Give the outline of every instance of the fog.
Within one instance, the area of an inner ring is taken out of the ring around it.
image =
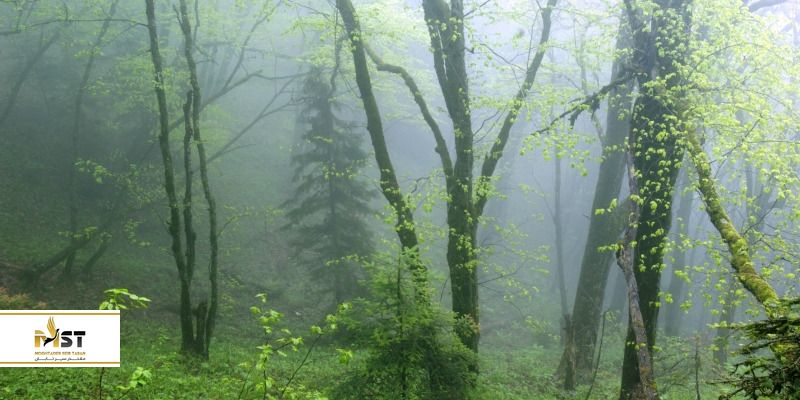
[[[22,0],[0,2],[0,292],[0,310],[120,310],[120,368],[0,369],[0,398],[427,399],[605,399],[796,398],[797,394],[797,272],[800,254],[800,161],[798,101],[800,10],[795,2],[776,0],[571,1],[495,0],[294,0],[272,1],[238,0]],[[3,347],[27,346],[8,336],[0,342],[0,368],[36,362],[2,359]]]

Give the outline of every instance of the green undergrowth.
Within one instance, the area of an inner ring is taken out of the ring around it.
[[[210,360],[186,359],[178,353],[179,337],[177,326],[149,326],[139,318],[124,318],[122,330],[122,367],[102,369],[96,368],[0,368],[0,399],[99,399],[100,378],[102,372],[102,399],[262,399],[264,393],[257,385],[263,381],[263,372],[254,368],[258,355],[258,338],[237,336],[238,329],[222,330],[213,344]],[[557,347],[547,348],[539,347],[517,348],[505,344],[483,347],[481,358],[481,376],[471,398],[480,400],[585,399],[589,386],[579,386],[575,392],[564,392],[553,378],[553,373],[559,361],[560,351]],[[328,343],[316,347],[305,365],[293,380],[285,398],[329,398],[334,389],[360,361],[367,357],[366,352],[356,351],[350,365],[342,365],[336,344]],[[619,358],[612,352],[601,363],[590,399],[616,398],[619,385]],[[286,357],[273,357],[266,371],[274,380],[279,389],[285,385],[304,357],[307,347],[301,347],[298,352],[286,351]],[[693,381],[687,381],[680,385],[671,385],[662,400],[694,400],[696,396]],[[701,398],[716,398],[723,389],[706,381],[709,377],[705,374],[701,379]],[[289,393],[304,392],[303,397],[292,397]],[[142,380],[141,371],[146,371],[149,376]],[[138,369],[138,379],[131,379]]]

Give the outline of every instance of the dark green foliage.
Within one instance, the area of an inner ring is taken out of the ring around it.
[[[734,384],[737,389],[732,393],[720,396],[721,399],[733,398],[734,394],[741,393],[752,399],[758,399],[764,396],[783,399],[797,399],[800,395],[800,316],[797,312],[800,307],[800,297],[784,302],[787,309],[793,310],[786,316],[778,317],[734,327],[742,332],[751,341],[738,352],[747,357],[742,361],[735,364],[734,373],[738,379],[729,383]],[[775,357],[775,350],[779,350],[780,356]]]
[[[454,322],[452,314],[423,301],[415,291],[413,281],[407,266],[400,263],[392,267],[384,267],[392,263],[369,265],[371,298],[380,300],[358,300],[350,314],[345,316],[343,320],[348,329],[354,333],[358,348],[368,349],[369,354],[366,360],[359,362],[345,380],[337,388],[333,399],[467,399],[467,390],[474,385],[475,375],[469,369],[477,362],[476,354],[463,345],[452,329]]]
[[[323,70],[316,68],[311,71],[303,87],[304,96],[301,123],[305,126],[299,151],[291,158],[295,169],[293,180],[298,183],[292,198],[283,205],[290,207],[287,215],[289,222],[285,228],[291,228],[294,234],[290,240],[300,267],[305,268],[333,294],[333,299],[337,304],[346,300],[355,293],[358,277],[356,259],[369,255],[372,251],[371,234],[365,218],[370,212],[369,201],[374,195],[360,175],[368,155],[362,148],[362,138],[353,131],[353,127],[340,119],[335,114],[339,106],[334,97],[333,75],[331,83],[325,82]]]

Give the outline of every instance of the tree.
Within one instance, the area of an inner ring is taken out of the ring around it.
[[[607,209],[619,196],[624,173],[625,156],[624,145],[628,134],[630,121],[631,95],[633,83],[626,81],[616,86],[609,92],[605,134],[602,141],[602,156],[592,204],[591,218],[583,255],[572,315],[572,326],[575,345],[575,369],[577,379],[584,381],[589,377],[592,369],[604,297],[613,255],[611,251],[603,251],[604,247],[611,246],[624,228],[625,219],[620,217],[621,207],[611,212],[598,212],[594,211]],[[627,23],[623,17],[620,23],[616,45],[617,53],[612,66],[612,81],[623,75],[629,64],[627,53],[631,40]]]
[[[305,130],[299,152],[292,157],[292,162],[295,166],[294,180],[299,182],[291,199],[283,204],[291,207],[287,213],[290,223],[285,227],[294,229],[296,236],[290,239],[302,262],[319,282],[323,283],[333,295],[334,306],[347,300],[356,293],[358,276],[357,263],[353,261],[372,253],[371,233],[365,218],[370,212],[369,202],[374,195],[360,175],[368,156],[361,148],[362,138],[353,131],[353,126],[338,118],[335,113],[340,106],[335,97],[335,81],[339,67],[335,67],[327,83],[321,68],[315,67],[310,72],[303,86],[302,124]]]
[[[97,56],[101,50],[104,39],[110,28],[111,20],[115,14],[119,0],[113,0],[108,11],[108,16],[104,21],[93,43],[80,81],[75,99],[75,107],[71,138],[72,164],[69,169],[69,223],[70,245],[74,247],[79,240],[80,233],[78,229],[79,207],[77,182],[78,165],[81,155],[80,148],[84,117],[84,99]],[[78,252],[78,247],[66,257],[64,272],[67,277],[71,276],[75,259]],[[90,258],[93,264],[102,255],[107,246],[108,238],[106,238]],[[87,271],[91,266],[88,262],[89,268],[83,267]]]
[[[374,102],[367,65],[361,67],[356,59],[367,51],[379,69],[399,75],[409,89],[436,141],[435,150],[441,161],[448,196],[447,207],[448,244],[447,253],[453,310],[457,319],[456,332],[464,345],[477,353],[480,334],[478,307],[478,251],[476,240],[479,221],[492,192],[492,183],[497,165],[508,142],[510,134],[535,79],[544,56],[551,29],[551,15],[557,0],[550,0],[542,10],[542,27],[537,49],[526,69],[525,78],[509,105],[509,109],[490,149],[484,156],[479,176],[474,178],[475,148],[466,57],[465,14],[463,1],[453,0],[449,5],[443,0],[423,0],[425,20],[428,28],[436,75],[453,130],[455,160],[452,159],[439,123],[435,120],[413,78],[404,68],[383,62],[375,53],[364,49],[362,32],[355,22],[355,13],[350,0],[336,2],[353,45],[357,80],[369,119],[378,120],[377,108],[367,104]],[[369,99],[361,87],[370,86]],[[384,150],[376,147],[376,157]],[[392,196],[403,196],[396,185],[398,192]],[[382,175],[386,173],[379,160]],[[395,175],[393,168],[390,176]]]
[[[218,235],[216,205],[209,183],[206,152],[200,133],[201,96],[194,57],[194,35],[191,28],[185,0],[180,1],[179,21],[184,40],[184,54],[189,72],[190,87],[183,108],[185,133],[183,143],[183,155],[185,179],[183,200],[178,202],[169,136],[170,131],[169,112],[165,87],[163,63],[159,47],[154,0],[145,0],[151,59],[154,73],[154,88],[158,103],[159,127],[158,139],[162,158],[164,174],[164,185],[169,207],[168,230],[172,241],[171,250],[178,271],[180,283],[180,315],[182,339],[181,350],[186,353],[208,358],[210,341],[215,325],[218,300]],[[211,292],[208,300],[202,300],[194,309],[191,298],[191,289],[196,260],[196,234],[193,221],[192,196],[193,169],[192,164],[192,143],[196,145],[203,191],[208,210],[210,259],[209,264],[209,277]],[[196,319],[196,326],[192,319],[193,315]]]
[[[688,42],[691,17],[691,1],[655,1],[655,10],[644,11],[638,2],[626,0],[625,5],[628,19],[633,35],[633,54],[631,65],[639,90],[632,112],[630,142],[639,193],[635,199],[640,205],[633,258],[635,277],[639,291],[639,305],[647,335],[647,346],[651,348],[655,343],[659,306],[660,281],[665,247],[665,240],[670,231],[673,190],[683,157],[682,132],[686,130],[684,116],[686,105],[681,95],[681,77],[679,72],[686,47],[681,45]],[[630,317],[624,356],[620,400],[643,398],[648,385],[641,381],[638,364],[636,335]]]

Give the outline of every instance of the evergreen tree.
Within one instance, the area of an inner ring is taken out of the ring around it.
[[[298,183],[292,198],[283,205],[289,208],[287,215],[289,222],[285,227],[293,229],[294,235],[290,240],[300,267],[306,268],[320,285],[322,290],[332,294],[332,301],[338,304],[357,293],[358,268],[356,260],[372,252],[371,234],[366,219],[370,211],[369,201],[375,194],[359,175],[366,162],[368,154],[361,148],[362,138],[354,131],[353,126],[335,116],[341,105],[334,100],[335,86],[335,72],[327,83],[321,68],[313,68],[304,84],[300,122],[303,127],[302,142],[291,159],[295,169],[293,180]]]

